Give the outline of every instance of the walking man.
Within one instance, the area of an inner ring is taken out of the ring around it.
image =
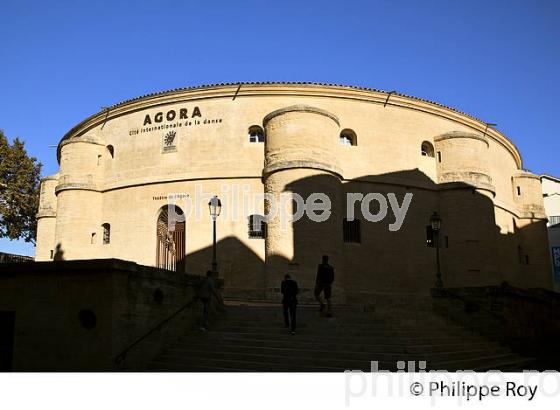
[[[198,288],[198,296],[201,301],[203,305],[203,323],[201,329],[202,331],[206,331],[208,327],[209,317],[209,311],[211,299],[215,288],[214,283],[212,276],[212,271],[207,271],[206,276],[202,278]]]
[[[291,334],[295,336],[296,323],[296,319],[297,295],[299,291],[297,282],[291,279],[290,275],[286,274],[284,280],[281,285],[281,292],[283,296],[282,305],[283,303],[283,311],[285,326],[287,328],[291,326]]]
[[[327,317],[332,317],[332,308],[331,304],[332,288],[332,284],[334,280],[334,268],[328,263],[329,259],[328,255],[322,255],[322,263],[318,265],[314,294],[316,299],[320,304],[320,312],[325,311],[325,305],[320,294],[323,293],[326,300],[327,313],[326,314]]]

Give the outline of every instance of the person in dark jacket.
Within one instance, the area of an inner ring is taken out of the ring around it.
[[[322,263],[318,265],[316,279],[314,294],[316,299],[320,304],[320,310],[322,313],[325,309],[325,305],[320,294],[323,293],[326,300],[327,314],[326,312],[327,317],[332,317],[332,308],[331,304],[332,288],[332,284],[334,280],[334,268],[328,263],[329,259],[328,255],[322,255]]]
[[[212,271],[207,271],[206,277],[203,277],[200,282],[198,288],[198,296],[201,301],[203,305],[203,312],[202,325],[201,330],[206,331],[208,327],[209,319],[209,312],[212,296],[214,292],[215,286],[212,276]]]
[[[296,327],[296,318],[297,296],[299,292],[298,286],[297,282],[291,279],[290,275],[286,274],[284,280],[281,285],[281,292],[283,296],[282,302],[283,306],[283,312],[286,329],[291,326],[291,334],[294,335]]]

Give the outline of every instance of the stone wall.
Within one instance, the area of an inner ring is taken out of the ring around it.
[[[202,315],[200,302],[195,302],[128,352],[125,357],[116,358],[134,342],[196,297],[196,286],[201,277],[143,266],[119,260],[99,260],[69,261],[0,265],[0,312],[15,312],[15,327],[12,371],[81,371],[137,369],[160,352],[166,343],[170,343],[193,327]]]
[[[560,337],[560,294],[548,290],[535,288],[525,290],[510,286],[505,283],[501,286],[460,288],[433,289],[433,308],[444,317],[460,322],[465,327],[510,346],[517,351],[528,356],[540,357],[545,364],[557,366],[560,362],[560,356],[557,345]]]

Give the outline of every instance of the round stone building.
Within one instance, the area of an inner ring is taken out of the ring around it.
[[[228,295],[252,298],[275,298],[283,275],[288,273],[299,282],[304,298],[311,295],[317,265],[326,253],[335,269],[334,297],[338,301],[364,300],[378,294],[426,294],[435,284],[436,262],[434,239],[438,237],[443,284],[449,287],[497,285],[505,281],[518,287],[552,287],[548,256],[546,223],[539,177],[524,170],[520,153],[510,140],[483,121],[440,104],[400,94],[356,87],[302,83],[251,83],[202,86],[152,94],[119,103],[84,120],[65,135],[58,146],[59,173],[42,180],[36,255],[37,261],[116,258],[182,272],[204,274],[212,262],[213,226],[207,203],[216,194],[223,204],[216,222],[218,271]],[[310,207],[324,205],[321,223],[309,218]],[[441,216],[441,229],[436,233],[430,227],[430,217],[435,211]],[[301,218],[284,218],[305,209]],[[317,198],[326,194],[329,204]]]

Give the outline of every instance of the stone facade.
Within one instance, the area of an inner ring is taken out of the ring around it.
[[[505,281],[520,287],[552,287],[547,241],[546,221],[539,177],[523,170],[520,154],[509,139],[480,120],[442,105],[403,95],[353,87],[312,84],[257,83],[206,86],[159,93],[120,103],[83,121],[64,136],[58,147],[59,173],[42,181],[36,260],[118,258],[155,267],[159,246],[156,222],[170,194],[182,194],[199,200],[185,222],[184,264],[176,265],[187,272],[204,273],[211,262],[212,225],[206,204],[212,195],[218,195],[224,204],[217,225],[219,271],[228,294],[246,297],[276,297],[281,277],[288,272],[301,283],[303,299],[310,295],[321,254],[329,254],[336,271],[335,298],[339,301],[369,298],[377,294],[426,294],[435,281],[435,249],[427,246],[427,225],[431,214],[437,210],[442,217],[441,258],[445,286],[472,286],[495,285]],[[242,217],[233,217],[236,190],[280,198],[285,191],[301,194],[303,198],[320,191],[331,198],[330,217],[320,224],[304,218],[286,226],[277,218],[269,218],[266,235],[254,238],[248,232],[247,214],[265,214],[265,202],[249,195]],[[394,222],[390,211],[386,219],[373,224],[356,214],[360,224],[359,241],[344,241],[343,229],[348,193],[395,195],[400,204],[405,194],[414,194],[401,230],[391,232],[387,226]],[[187,211],[179,199],[175,204]]]

